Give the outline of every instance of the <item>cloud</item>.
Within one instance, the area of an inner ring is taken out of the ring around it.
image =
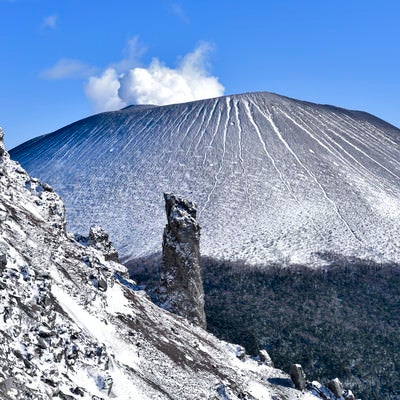
[[[114,67],[110,67],[99,76],[90,78],[85,88],[86,94],[95,106],[96,111],[105,111],[123,107],[129,104],[152,104],[161,105],[185,102],[221,96],[224,92],[224,88],[219,82],[217,78],[209,74],[207,61],[211,48],[209,44],[203,43],[192,52],[183,57],[175,69],[165,66],[158,59],[154,58],[148,67],[135,67],[119,74]]]
[[[170,7],[171,12],[175,15],[183,22],[187,24],[191,23],[190,22],[190,20],[182,7],[182,6],[177,3],[173,3]]]
[[[85,88],[85,92],[87,96],[92,102],[96,111],[109,111],[119,109],[127,105],[118,95],[118,91],[120,87],[119,79],[116,70],[113,68],[108,68],[98,77],[90,77],[90,78]]]
[[[48,28],[52,29],[55,29],[57,25],[57,16],[55,15],[51,15],[44,18],[44,19],[41,26],[43,30],[44,29]]]
[[[40,73],[40,77],[43,79],[52,80],[58,80],[71,78],[76,79],[88,78],[95,73],[95,68],[91,67],[84,63],[78,60],[72,59],[60,59],[54,66],[49,68],[45,70]]]

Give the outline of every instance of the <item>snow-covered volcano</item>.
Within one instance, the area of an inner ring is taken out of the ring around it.
[[[169,190],[197,201],[200,210],[199,221],[202,227],[202,255],[253,262],[281,261],[294,263],[316,261],[318,251],[400,261],[400,130],[369,114],[295,100],[269,93],[251,93],[168,106],[134,106],[118,111],[99,114],[74,123],[55,132],[32,140],[12,150],[10,154],[32,174],[53,185],[65,200],[71,231],[87,232],[90,224],[99,223],[109,231],[125,260],[160,251],[160,239],[165,220],[162,193]]]

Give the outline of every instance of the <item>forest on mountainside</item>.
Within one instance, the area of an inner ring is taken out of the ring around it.
[[[248,353],[256,355],[259,349],[267,349],[276,366],[288,371],[291,363],[301,363],[310,378],[325,382],[337,376],[347,386],[362,399],[397,399],[400,394],[400,349],[400,266],[396,264],[380,264],[367,260],[343,257],[333,254],[321,254],[327,261],[326,265],[315,269],[300,265],[282,265],[254,266],[239,262],[223,261],[202,257],[202,271],[206,301],[207,329],[222,339],[245,346]],[[129,263],[132,277],[149,290],[157,284],[160,259],[160,253]]]

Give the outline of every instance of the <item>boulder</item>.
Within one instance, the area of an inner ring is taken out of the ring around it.
[[[296,388],[296,389],[301,390],[303,391],[306,387],[306,376],[304,371],[301,365],[299,364],[292,364],[290,370],[290,376]]]
[[[274,364],[270,356],[266,350],[263,349],[259,351],[259,359],[260,363],[264,364],[270,367],[274,367]]]
[[[8,247],[6,243],[0,242],[0,269],[2,269],[6,267],[7,263],[7,253]]]
[[[336,398],[341,398],[343,394],[343,386],[339,379],[337,377],[329,382],[328,382],[327,386],[331,392],[335,395]]]
[[[1,254],[0,252],[0,269],[4,268],[7,264],[7,259],[6,254]]]

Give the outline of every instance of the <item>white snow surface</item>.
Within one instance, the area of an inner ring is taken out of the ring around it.
[[[285,373],[258,363],[247,356],[239,360],[236,346],[221,341],[182,318],[174,316],[151,303],[143,291],[133,291],[121,284],[114,274],[126,277],[126,268],[117,263],[105,261],[103,254],[94,248],[82,246],[65,231],[64,206],[57,194],[49,187],[29,177],[7,154],[0,156],[0,361],[0,397],[4,399],[119,399],[123,400],[160,399],[305,399],[318,398],[275,382],[289,379]],[[100,290],[95,284],[100,279],[104,279],[108,284]]]
[[[30,173],[53,185],[63,197],[66,204],[70,230],[81,233],[87,232],[90,225],[98,223],[108,230],[124,261],[159,252],[165,218],[162,192],[172,192],[195,201],[199,207],[199,222],[202,227],[202,255],[258,263],[274,262],[320,264],[319,253],[338,253],[342,255],[364,257],[380,261],[400,261],[400,226],[398,217],[400,208],[400,130],[369,114],[299,101],[269,93],[250,93],[188,103],[158,107],[132,107],[119,111],[99,114],[77,122],[50,134],[32,140],[14,149],[11,153]]]

